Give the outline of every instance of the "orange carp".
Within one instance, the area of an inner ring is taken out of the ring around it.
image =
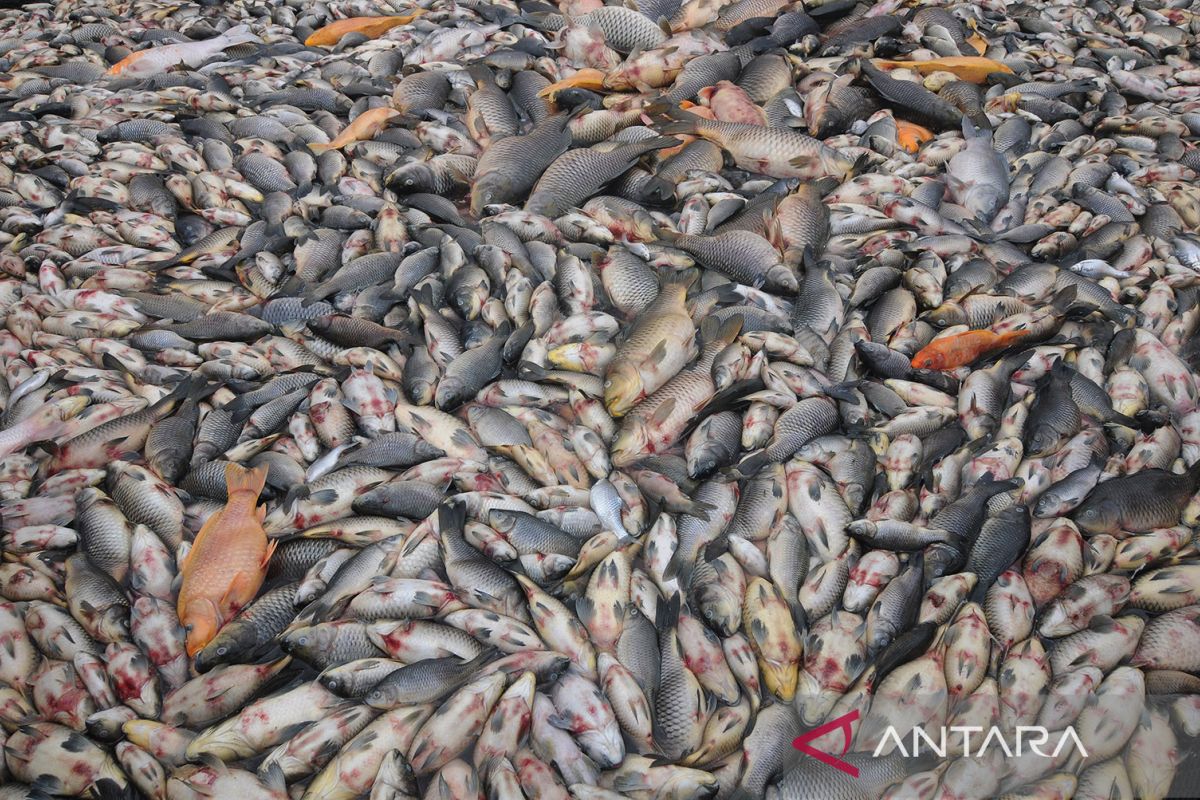
[[[1019,342],[1028,336],[1026,331],[1010,331],[999,334],[987,329],[968,330],[936,339],[912,357],[911,366],[920,369],[948,370],[971,364],[983,356],[1003,349]]]
[[[309,143],[309,148],[316,153],[322,153],[329,150],[339,149],[355,142],[373,139],[386,125],[391,118],[401,113],[385,106],[368,110],[360,114],[339,133],[337,137],[328,143]]]
[[[338,20],[315,31],[305,41],[305,46],[333,46],[344,36],[350,33],[360,33],[372,39],[377,38],[393,28],[407,24],[426,12],[422,9],[416,9],[413,13],[405,15],[372,17],[355,17]]]
[[[226,467],[227,499],[225,507],[205,522],[181,566],[182,581],[178,599],[178,615],[187,632],[186,647],[189,658],[195,656],[238,611],[254,599],[265,577],[267,565],[276,543],[268,541],[262,524],[266,508],[256,504],[265,483],[267,472],[266,466],[248,470],[230,462]]]

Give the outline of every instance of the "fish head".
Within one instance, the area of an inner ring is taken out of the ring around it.
[[[696,589],[696,600],[698,609],[706,622],[712,629],[724,636],[730,636],[737,630],[741,621],[742,610],[740,599],[719,583],[714,582]]]
[[[125,606],[114,605],[106,610],[96,621],[98,636],[101,640],[108,642],[119,642],[129,639],[129,619],[128,610]]]
[[[806,725],[815,726],[825,719],[841,695],[837,692],[826,689],[819,680],[805,670],[801,670],[798,677],[797,692],[793,701],[802,722]]]
[[[1057,515],[1065,510],[1063,508],[1064,500],[1052,487],[1038,497],[1034,510],[1034,516],[1040,518],[1045,518]]]
[[[611,368],[604,382],[604,397],[605,405],[610,414],[614,416],[621,416],[631,409],[642,393],[643,382],[636,366],[630,363],[620,363]]]
[[[1054,451],[1058,445],[1060,440],[1059,434],[1050,425],[1035,425],[1030,428],[1025,450],[1026,457],[1037,457],[1047,455]]]
[[[73,418],[84,410],[90,402],[90,398],[85,396],[71,396],[62,399],[56,400],[52,406],[53,412],[58,419],[64,421]]]
[[[624,423],[620,429],[611,450],[611,462],[618,467],[623,467],[632,463],[637,459],[648,452],[649,437],[645,420],[639,417],[630,417]]]
[[[500,533],[506,533],[512,531],[516,526],[518,522],[518,517],[510,511],[505,509],[492,509],[488,515],[488,525]]]
[[[923,567],[925,586],[931,584],[934,580],[943,576],[957,572],[966,559],[958,543],[950,542],[937,542],[928,546],[925,551]]]
[[[397,692],[385,681],[381,681],[381,683],[369,691],[364,700],[367,706],[379,710],[388,710],[396,707],[399,703],[400,698]]]
[[[577,737],[586,754],[590,757],[603,769],[611,769],[620,765],[624,758],[625,752],[624,743],[619,726],[613,725],[608,725],[598,729],[581,733]]]
[[[257,643],[258,634],[252,625],[225,626],[200,650],[196,653],[194,665],[197,672],[203,673],[220,664],[231,662],[239,656],[250,651]]]
[[[799,662],[790,660],[785,662],[775,662],[760,657],[759,662],[761,673],[767,689],[776,698],[785,703],[791,703],[795,695],[799,676]]]
[[[966,313],[958,303],[947,301],[923,315],[923,320],[934,327],[942,330],[957,325],[967,324]]]
[[[472,213],[477,217],[482,217],[484,208],[490,205],[504,202],[509,193],[505,190],[503,177],[497,173],[490,173],[479,177],[473,184],[470,195],[470,205]]]
[[[461,380],[451,375],[447,375],[439,382],[435,391],[435,404],[439,409],[448,410],[455,408],[463,403],[474,394],[468,386]]]
[[[842,493],[844,499],[847,505],[851,510],[856,512],[861,511],[868,499],[870,493],[867,487],[859,483],[850,483],[843,488]]]
[[[914,356],[911,362],[912,367],[916,369],[923,369],[938,370],[944,367],[946,362],[945,356],[942,352],[926,348]]]
[[[867,638],[867,644],[868,652],[873,653],[878,653],[894,640],[897,632],[888,624],[884,624],[882,619],[879,624],[870,632]]]
[[[1073,518],[1078,528],[1090,534],[1107,533],[1115,531],[1119,529],[1120,510],[1117,502],[1112,499],[1099,496],[1094,496],[1075,512]]]
[[[291,654],[320,652],[332,647],[333,641],[336,637],[336,630],[330,625],[315,625],[293,629],[281,637],[280,645],[284,651]]]
[[[1039,634],[1046,637],[1056,637],[1066,635],[1072,632],[1070,615],[1064,606],[1060,603],[1056,602],[1047,609],[1041,619],[1038,629]]]
[[[420,161],[414,161],[402,165],[389,174],[385,181],[388,186],[411,192],[416,191],[425,191],[437,185],[437,177],[432,166]]]
[[[219,629],[219,619],[215,609],[210,601],[195,603],[188,603],[180,617],[180,622],[186,631],[186,650],[189,658],[194,658],[216,635]]]

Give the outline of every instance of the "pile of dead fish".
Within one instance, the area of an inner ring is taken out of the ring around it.
[[[0,12],[0,798],[636,798],[1159,798],[1197,793],[1187,755],[1200,729],[1200,236],[1200,15],[1185,0],[978,2],[687,0],[469,2],[60,0]],[[963,727],[983,733],[915,754],[913,730],[935,743]],[[1020,731],[1042,731],[1050,744],[1011,752]],[[808,745],[842,764],[805,756],[792,740],[826,725]]]

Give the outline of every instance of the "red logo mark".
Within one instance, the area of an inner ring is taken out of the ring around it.
[[[855,778],[859,778],[859,769],[854,766],[843,761],[839,758],[811,747],[808,743],[823,736],[833,730],[841,729],[844,736],[844,744],[840,755],[844,755],[848,752],[852,738],[851,724],[860,718],[860,713],[857,709],[822,725],[794,739],[793,747],[805,754],[813,757],[826,764],[846,773]]]

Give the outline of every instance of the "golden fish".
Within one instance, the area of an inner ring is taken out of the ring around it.
[[[355,142],[373,139],[376,134],[385,127],[388,120],[401,113],[390,108],[381,107],[368,110],[360,114],[348,125],[342,130],[334,140],[328,143],[310,143],[309,148],[317,153],[338,149]]]
[[[415,9],[411,14],[394,16],[366,17],[355,17],[338,20],[315,31],[305,41],[305,46],[333,46],[345,35],[351,33],[360,33],[372,39],[381,36],[392,28],[407,24],[427,12],[423,9]]]
[[[187,632],[186,651],[191,658],[214,637],[220,628],[255,597],[265,576],[268,562],[277,542],[268,542],[262,523],[266,508],[256,504],[266,480],[266,466],[248,470],[230,462],[226,467],[227,499],[225,507],[210,518],[202,527],[181,567],[182,581],[177,605],[179,618]]]
[[[1012,69],[1002,63],[987,58],[976,56],[950,56],[921,61],[896,61],[876,59],[872,62],[881,69],[888,70],[900,68],[911,69],[925,75],[935,72],[944,71],[952,73],[962,80],[978,84],[985,83],[989,74],[997,72],[1012,74]]]

